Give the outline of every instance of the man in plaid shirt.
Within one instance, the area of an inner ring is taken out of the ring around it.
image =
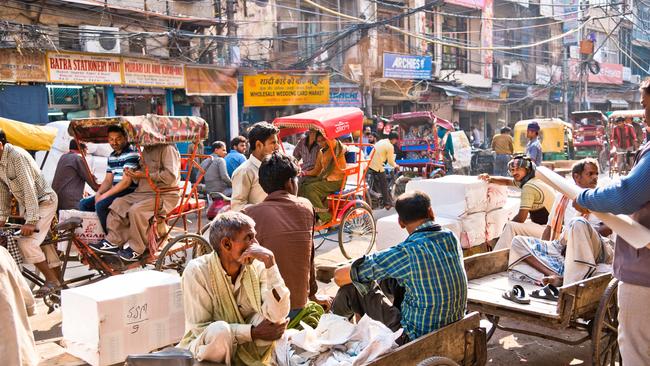
[[[414,191],[400,195],[395,205],[399,218],[399,225],[408,231],[409,237],[403,242],[395,246],[358,259],[352,265],[336,269],[334,280],[340,287],[332,305],[332,310],[335,314],[348,317],[366,314],[372,318],[385,324],[394,332],[403,327],[404,333],[396,342],[401,345],[463,318],[467,299],[467,280],[463,265],[461,249],[457,239],[452,232],[435,223],[429,197],[425,193]]]
[[[57,276],[60,261],[52,244],[41,249],[40,245],[44,240],[49,231],[52,220],[56,213],[58,199],[55,193],[46,181],[33,159],[28,152],[21,148],[8,143],[4,131],[0,129],[0,226],[4,226],[10,215],[12,194],[24,211],[25,224],[21,227],[21,235],[18,244],[25,262],[36,266],[47,279],[44,285],[35,295],[41,297],[61,286]]]

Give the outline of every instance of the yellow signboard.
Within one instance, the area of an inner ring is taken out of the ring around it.
[[[298,74],[271,73],[265,74],[252,75],[243,77],[244,91],[244,107],[303,105],[325,105],[329,104],[329,76],[322,74]]]

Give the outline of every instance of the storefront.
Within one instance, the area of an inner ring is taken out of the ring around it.
[[[474,127],[478,128],[482,136],[483,142],[487,144],[494,134],[496,127],[498,114],[500,106],[499,102],[484,99],[456,97],[454,101],[454,109],[458,111],[458,121],[461,129],[465,131],[469,134]]]

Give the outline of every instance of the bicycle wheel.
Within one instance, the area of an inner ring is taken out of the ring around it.
[[[366,202],[358,200],[355,205],[346,210],[341,220],[339,227],[339,246],[342,253],[347,259],[357,258],[370,252],[375,242],[376,234],[376,225],[371,209]]]
[[[195,234],[185,234],[172,239],[159,253],[156,260],[155,269],[159,271],[174,271],[181,276],[190,260],[205,254],[212,253],[212,248],[206,240],[202,236]]]

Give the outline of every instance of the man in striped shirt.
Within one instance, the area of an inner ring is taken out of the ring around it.
[[[467,280],[462,261],[462,253],[457,239],[452,232],[435,223],[429,197],[425,193],[414,191],[401,195],[397,200],[395,206],[398,213],[400,226],[408,231],[409,237],[403,242],[395,246],[358,259],[351,265],[338,269],[335,273],[335,281],[340,287],[332,305],[332,310],[335,314],[348,317],[366,314],[372,318],[385,324],[394,332],[403,327],[404,333],[396,342],[401,345],[463,318],[467,297]]]
[[[109,212],[109,208],[115,199],[133,192],[137,186],[135,182],[130,178],[124,175],[124,169],[126,168],[135,170],[139,169],[139,153],[129,145],[126,132],[120,127],[115,125],[108,128],[108,141],[114,151],[108,156],[108,161],[106,175],[95,195],[81,200],[79,206],[81,211],[96,211],[101,225],[105,233],[107,233],[107,217]]]

